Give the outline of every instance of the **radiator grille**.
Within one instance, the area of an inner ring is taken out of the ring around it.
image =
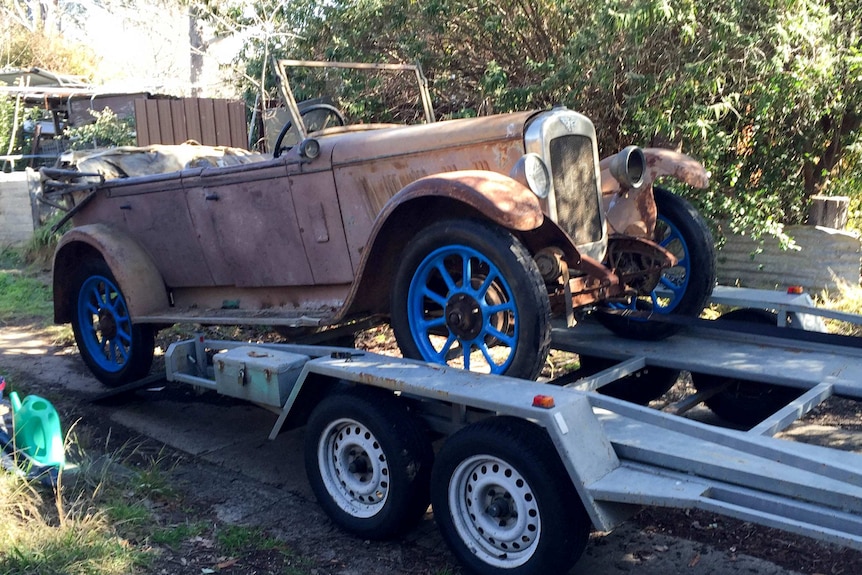
[[[550,143],[551,169],[556,199],[557,221],[558,225],[569,234],[578,246],[598,241],[602,238],[602,225],[599,201],[591,140],[587,137],[575,135],[567,135],[553,139]]]

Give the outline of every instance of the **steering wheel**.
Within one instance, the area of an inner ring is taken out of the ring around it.
[[[316,112],[316,114],[310,118],[306,125],[308,132],[318,131],[330,126],[331,121],[340,126],[345,125],[346,120],[342,112],[332,105],[326,104],[312,104],[300,111],[300,116],[304,117]],[[283,152],[290,149],[292,146],[282,146],[283,140],[292,127],[292,121],[287,121],[281,130],[276,140],[273,155],[274,158],[280,157]]]

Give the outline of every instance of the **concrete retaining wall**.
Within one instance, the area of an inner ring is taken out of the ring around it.
[[[836,278],[851,285],[858,285],[860,280],[860,259],[862,255],[862,243],[856,235],[840,230],[815,226],[787,226],[784,231],[795,240],[800,250],[782,250],[777,239],[770,236],[757,241],[741,236],[729,236],[726,245],[717,253],[717,272],[719,283],[725,285],[770,289],[783,289],[790,285],[801,285],[810,293],[818,293],[826,289],[833,291],[836,287]]]
[[[13,172],[11,173],[0,173],[0,246],[20,246],[27,243],[33,235],[34,229],[33,203],[31,199],[29,177],[28,172]]]

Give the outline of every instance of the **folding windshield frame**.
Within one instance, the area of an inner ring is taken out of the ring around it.
[[[292,68],[329,68],[394,72],[414,72],[417,81],[426,123],[433,123],[435,119],[434,112],[427,81],[419,65],[402,64],[369,63],[276,59],[275,68],[280,81],[280,89],[293,124],[297,129],[302,140],[308,137],[308,131],[303,121],[290,84],[290,76],[288,70]]]

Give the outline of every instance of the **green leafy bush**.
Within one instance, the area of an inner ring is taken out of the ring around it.
[[[90,148],[100,148],[129,145],[134,145],[136,141],[134,118],[119,118],[110,108],[106,108],[102,111],[90,110],[90,114],[96,118],[95,123],[70,128],[65,131],[64,136],[69,142],[69,149],[78,150]]]
[[[632,143],[678,148],[702,160],[714,177],[708,191],[683,191],[711,221],[721,222],[733,231],[773,232],[804,219],[810,194],[851,190],[857,196],[862,185],[859,162],[848,161],[849,152],[860,145],[862,116],[862,6],[855,0],[789,0],[761,2],[746,0],[616,0],[598,3],[581,0],[543,0],[476,3],[463,0],[385,0],[316,2],[297,0],[279,21],[297,33],[288,53],[293,57],[340,60],[420,62],[428,75],[438,113],[450,117],[545,107],[561,103],[587,114],[596,123],[603,155]]]

